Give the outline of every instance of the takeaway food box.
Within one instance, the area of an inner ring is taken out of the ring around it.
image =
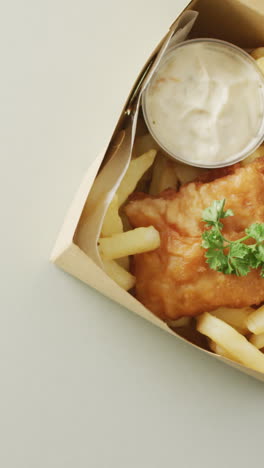
[[[259,372],[231,359],[229,355],[212,353],[205,339],[193,339],[192,332],[188,335],[181,326],[176,329],[153,313],[135,298],[132,289],[132,294],[121,287],[107,274],[98,251],[98,234],[101,230],[104,217],[115,192],[119,185],[128,167],[129,157],[137,145],[137,135],[141,136],[144,132],[140,107],[142,94],[156,70],[164,54],[173,46],[187,39],[208,38],[227,41],[247,51],[264,46],[264,4],[261,0],[193,0],[164,34],[159,43],[153,45],[153,52],[146,63],[142,65],[142,70],[130,92],[124,105],[109,137],[106,150],[94,159],[70,207],[53,250],[51,260],[59,267],[99,291],[103,294],[144,318],[179,339],[187,340],[189,344],[219,360],[248,374],[264,382],[264,373]]]

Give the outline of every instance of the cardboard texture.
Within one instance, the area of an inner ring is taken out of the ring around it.
[[[158,45],[143,68],[133,88],[128,97],[115,128],[111,121],[108,128],[115,129],[110,145],[95,160],[89,169],[72,203],[53,250],[51,259],[57,266],[99,291],[103,294],[144,318],[179,339],[186,340],[172,331],[166,324],[149,311],[130,294],[122,289],[110,278],[103,271],[81,248],[80,233],[84,221],[88,215],[86,211],[88,197],[96,177],[105,161],[110,159],[125,135],[120,134],[125,117],[125,111],[131,98],[134,94],[147,67],[160,50],[168,37],[168,32]],[[193,0],[185,10],[196,10],[199,14],[189,37],[211,37],[223,39],[234,43],[242,48],[253,48],[264,45],[264,0]],[[209,354],[215,359],[219,360],[259,380],[264,381],[264,375],[206,350],[194,344],[189,342],[190,346],[194,346],[202,352]],[[153,34],[153,38],[157,43],[160,39],[160,31],[158,31],[159,38]],[[119,142],[113,144],[113,138],[119,137]],[[174,21],[180,21],[182,15]],[[170,31],[176,26],[174,22]]]

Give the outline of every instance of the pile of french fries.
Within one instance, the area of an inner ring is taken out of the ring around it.
[[[257,371],[264,373],[264,354],[259,350],[264,350],[264,305],[256,310],[250,308],[238,309],[220,308],[210,313],[206,312],[197,317],[197,331],[208,337],[209,341],[208,343],[211,350],[217,354],[251,368]]]
[[[132,229],[122,209],[128,198],[136,189],[155,196],[168,188],[178,189],[182,185],[196,179],[204,170],[173,161],[163,152],[159,148],[149,133],[145,133],[136,137],[131,161],[127,171],[119,187],[110,204],[105,216],[99,241],[99,249],[105,272],[126,291],[134,287],[136,279],[130,272],[130,259],[132,255],[154,250],[160,246],[160,234],[153,226]],[[206,312],[198,317],[196,328],[198,332],[208,337],[208,347],[215,353],[256,370],[264,373],[264,355],[260,350],[264,350],[264,305],[256,310],[249,307],[241,309],[220,308],[210,313]],[[264,74],[264,46],[252,51],[251,54]],[[167,323],[173,329],[190,326],[191,317],[183,317]],[[264,144],[241,163],[245,165],[264,155]]]

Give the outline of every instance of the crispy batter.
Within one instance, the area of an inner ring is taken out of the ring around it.
[[[135,256],[133,270],[136,277],[136,294],[138,299],[155,314],[164,319],[174,319],[187,315],[194,316],[221,306],[238,308],[261,303],[264,299],[264,281],[256,270],[251,271],[245,278],[213,271],[205,261],[205,252],[201,245],[201,235],[205,227],[201,219],[203,210],[215,200],[226,199],[226,209],[231,208],[236,216],[225,219],[223,234],[232,241],[243,236],[245,228],[254,222],[264,222],[264,158],[261,158],[246,166],[235,165],[231,168],[209,172],[207,178],[184,185],[179,191],[166,190],[158,198],[136,193],[126,207],[126,213],[133,227],[154,225],[161,235],[161,246],[157,250]]]

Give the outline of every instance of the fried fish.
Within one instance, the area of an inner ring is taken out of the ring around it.
[[[133,262],[133,272],[136,277],[136,297],[152,312],[164,320],[176,319],[182,316],[194,316],[206,311],[210,311],[222,306],[237,308],[260,304],[264,299],[264,281],[258,270],[252,270],[247,276],[241,277],[225,274],[212,270],[206,262],[205,251],[201,246],[201,237],[205,227],[201,213],[216,200],[226,199],[225,209],[232,209],[235,215],[223,220],[223,234],[227,239],[234,240],[243,237],[246,228],[255,222],[264,222],[264,157],[244,167],[238,164],[228,168],[210,171],[200,179],[182,186],[179,191],[168,189],[156,197],[143,194],[134,194],[124,209],[132,226],[137,227],[153,225],[160,232],[161,244],[159,248],[151,252],[135,255]]]

